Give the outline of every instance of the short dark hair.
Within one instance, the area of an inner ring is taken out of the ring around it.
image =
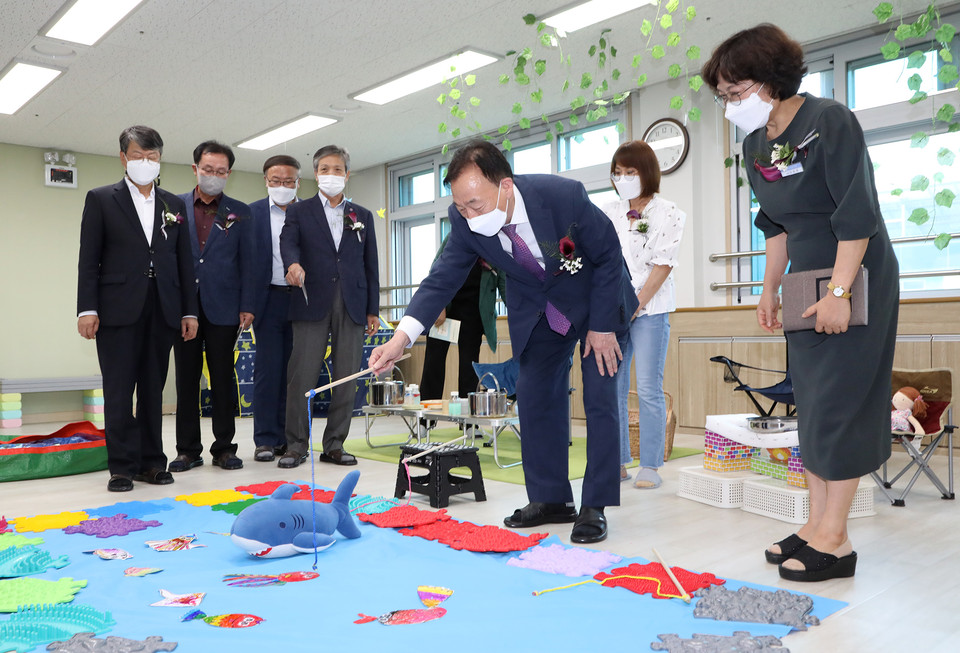
[[[466,167],[473,165],[477,167],[486,179],[495,184],[499,184],[504,178],[514,178],[509,162],[496,145],[483,139],[472,139],[462,146],[454,153],[443,181],[444,185],[449,186],[463,173]]]
[[[158,132],[150,127],[140,125],[136,125],[127,128],[122,131],[119,138],[120,151],[126,153],[131,141],[136,143],[145,150],[156,151],[162,154],[163,146],[163,141]]]
[[[315,173],[317,169],[319,161],[323,158],[332,155],[339,156],[343,161],[346,173],[350,171],[350,156],[346,149],[342,147],[334,145],[329,145],[322,147],[314,154],[313,161],[313,166]]]
[[[647,143],[641,140],[627,141],[620,145],[615,152],[611,164],[611,175],[615,170],[617,164],[625,168],[635,168],[638,172],[641,184],[641,197],[650,197],[654,194],[659,192],[660,188],[661,173],[659,163],[653,150]]]
[[[288,166],[293,167],[299,171],[301,168],[300,163],[294,157],[287,155],[276,155],[269,158],[264,162],[263,169],[264,176],[266,175],[268,170],[272,167],[277,166]]]
[[[726,40],[716,48],[704,66],[701,73],[705,82],[716,92],[721,75],[726,81],[733,83],[748,80],[764,84],[772,98],[784,100],[796,95],[806,70],[802,46],[777,26],[768,23],[764,23],[739,32]]]
[[[193,153],[193,159],[195,164],[199,164],[201,158],[203,154],[221,154],[226,156],[228,160],[228,169],[232,169],[235,161],[235,155],[230,147],[215,140],[211,140],[203,142],[196,147]]]

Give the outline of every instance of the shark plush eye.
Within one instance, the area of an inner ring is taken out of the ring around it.
[[[286,528],[286,526],[285,522],[280,521],[279,526],[281,528]]]

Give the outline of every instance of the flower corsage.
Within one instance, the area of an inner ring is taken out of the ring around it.
[[[241,219],[237,214],[231,212],[226,215],[222,220],[215,221],[216,225],[227,234],[229,229]]]
[[[755,156],[754,167],[763,177],[768,182],[776,181],[784,177],[802,172],[801,154],[804,160],[808,153],[810,143],[820,136],[818,132],[811,132],[796,146],[792,148],[788,142],[772,145],[768,161],[765,157],[762,164],[760,156]]]
[[[163,214],[162,212],[163,223],[161,226],[161,232],[165,240],[167,239],[166,227],[169,225],[181,224],[185,220],[179,212],[175,214],[170,209],[166,202],[159,195],[157,195],[164,207]]]
[[[361,242],[361,233],[365,227],[364,223],[360,221],[355,211],[351,208],[347,216],[349,220],[348,228],[352,231],[356,233],[358,242]]]
[[[575,255],[577,254],[576,245],[572,237],[572,230],[576,225],[572,224],[566,236],[560,239],[556,245],[546,242],[541,242],[540,245],[542,251],[553,258],[560,260],[560,269],[554,275],[559,275],[564,271],[568,272],[572,275],[577,273],[583,266],[582,257]]]
[[[627,214],[629,225],[628,230],[632,233],[647,234],[649,227],[648,217],[646,209],[642,212],[631,209]]]

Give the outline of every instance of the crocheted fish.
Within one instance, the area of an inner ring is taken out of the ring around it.
[[[189,612],[180,621],[185,622],[199,619],[212,626],[224,628],[242,628],[251,627],[259,624],[264,620],[261,617],[248,614],[230,614],[209,616],[199,610]]]
[[[422,603],[428,607],[420,609],[405,609],[392,611],[377,617],[358,613],[359,619],[353,622],[357,624],[369,623],[375,621],[385,625],[408,625],[428,622],[443,617],[446,613],[446,609],[437,606],[451,596],[454,591],[447,588],[434,586],[418,586],[418,595]]]

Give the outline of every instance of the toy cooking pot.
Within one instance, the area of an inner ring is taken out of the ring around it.
[[[478,381],[477,391],[468,393],[471,417],[502,417],[507,415],[507,394],[505,390],[500,389],[499,382],[491,372],[486,372]],[[482,380],[489,375],[494,381],[496,389],[489,389],[481,392]]]
[[[400,373],[401,380],[392,380],[392,373],[390,379],[372,381],[369,385],[368,402],[369,406],[398,406],[403,404],[405,385],[402,373],[399,368],[392,368]]]

